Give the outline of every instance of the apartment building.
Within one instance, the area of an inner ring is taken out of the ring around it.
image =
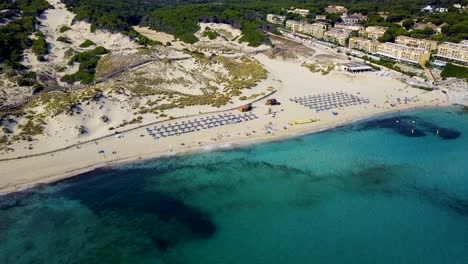
[[[295,9],[291,9],[286,12],[297,14],[299,14],[301,16],[305,17],[309,14],[309,10],[305,9],[301,9],[293,8]]]
[[[366,38],[358,37],[353,37],[349,39],[349,48],[359,50],[365,51],[371,53],[377,53],[378,47],[380,43],[375,40],[371,40]]]
[[[430,52],[425,50],[424,48],[406,46],[401,44],[391,43],[380,43],[375,40],[368,39],[360,37],[354,37],[349,39],[349,48],[354,49],[361,50],[384,57],[399,61],[423,65],[430,59]]]
[[[375,26],[368,26],[362,33],[363,36],[365,36],[370,39],[379,39],[377,38],[382,37],[387,29],[387,27]]]
[[[399,36],[395,38],[395,43],[408,46],[422,48],[426,50],[426,52],[430,52],[437,49],[437,41],[430,40],[424,39],[419,39],[413,38],[406,36]]]
[[[326,15],[316,15],[315,20],[326,20]]]
[[[364,27],[360,25],[352,24],[354,25],[342,23],[336,23],[334,27],[337,28],[346,29],[354,31],[360,31],[364,30]]]
[[[352,30],[346,29],[336,28],[332,28],[324,33],[324,38],[325,40],[330,42],[337,43],[340,45],[346,45],[346,41],[350,36],[352,32]]]
[[[366,20],[367,20],[367,16],[363,15],[359,13],[355,13],[350,15],[345,14],[342,16],[341,17],[344,23],[349,25],[353,25],[361,21]]]
[[[328,13],[338,13],[342,14],[343,13],[347,13],[348,9],[343,6],[329,6],[325,8],[325,12]]]
[[[318,38],[320,39],[324,37],[324,34],[327,29],[327,25],[325,23],[317,22],[318,23],[309,24],[307,23],[303,24],[301,31],[302,32],[306,34],[312,35],[313,37]]]
[[[301,31],[302,25],[303,23],[298,21],[292,20],[287,20],[286,23],[286,28],[293,31],[293,32],[300,31]]]
[[[267,21],[273,24],[277,24],[281,25],[285,21],[286,17],[284,16],[272,14],[268,14],[267,17]]]
[[[311,24],[292,20],[288,20],[287,22],[286,20],[286,28],[291,30],[294,32],[300,32],[306,34],[311,35],[316,38],[323,38],[325,32],[327,28],[327,26],[325,23],[319,22]]]
[[[437,49],[437,53],[436,56],[442,59],[443,59],[466,65],[468,65],[468,40],[465,40],[458,44],[457,43],[445,42],[439,45]]]
[[[393,43],[388,42],[386,43],[381,43],[378,45],[376,54],[385,57],[395,60],[403,62],[418,64],[423,65],[430,59],[430,53],[426,52],[426,50],[422,48],[411,47],[404,45]]]
[[[429,23],[416,23],[413,28],[416,29],[422,30],[426,28],[430,28],[434,31],[439,34],[441,34],[442,30],[442,28],[445,24],[445,23],[439,26],[436,25],[431,22],[427,22]]]

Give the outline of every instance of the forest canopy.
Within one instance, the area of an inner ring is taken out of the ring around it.
[[[431,38],[440,41],[450,41],[457,42],[468,38],[468,12],[459,13],[452,5],[461,1],[457,0],[376,0],[348,1],[344,0],[328,1],[324,0],[308,1],[276,0],[62,0],[70,10],[77,14],[75,19],[92,23],[91,30],[101,29],[126,34],[142,45],[151,45],[158,44],[140,35],[131,28],[135,25],[141,25],[172,34],[177,38],[188,43],[193,43],[199,40],[193,34],[199,30],[198,22],[212,22],[229,24],[241,30],[244,35],[238,41],[244,41],[253,47],[269,42],[262,31],[276,31],[275,27],[265,22],[266,14],[271,13],[287,15],[288,19],[300,18],[296,15],[285,12],[288,7],[304,8],[310,10],[310,14],[306,18],[312,23],[316,14],[324,14],[324,7],[335,4],[344,6],[348,8],[348,13],[360,12],[369,16],[364,26],[375,25],[386,26],[390,28],[381,41],[392,41],[398,34],[407,35],[419,38]],[[36,17],[50,6],[45,0],[18,0],[16,1],[3,1],[0,5],[0,10],[8,10],[1,14],[9,19],[21,13],[21,17],[0,27],[0,62],[18,66],[23,50],[32,46],[33,42],[28,36],[35,32]],[[428,29],[411,30],[415,23],[427,23],[429,22],[442,27],[442,34],[436,34]],[[450,7],[448,13],[425,13],[420,9],[428,4],[439,6]],[[35,43],[35,49],[41,53],[45,53],[41,48],[45,43],[41,41]],[[339,16],[328,15],[332,21],[339,21]],[[389,15],[385,18],[377,12],[385,12]],[[467,0],[462,0],[461,5],[467,5]]]
[[[449,13],[438,13],[430,14],[421,12],[421,8],[429,4],[437,6],[450,6],[461,1],[455,0],[439,0],[435,1],[417,0],[365,0],[356,2],[343,0],[331,1],[320,0],[312,1],[268,0],[157,0],[63,0],[70,9],[77,14],[76,19],[92,23],[92,29],[105,29],[114,32],[123,32],[136,39],[138,35],[132,29],[132,25],[140,24],[161,31],[172,34],[184,42],[191,43],[198,41],[194,34],[199,28],[197,22],[213,22],[229,24],[242,30],[244,36],[240,41],[247,41],[249,45],[257,46],[268,41],[261,32],[267,30],[275,31],[274,27],[263,22],[267,13],[273,13],[287,15],[289,19],[300,19],[295,15],[284,11],[290,7],[309,9],[311,14],[306,18],[312,22],[316,14],[324,14],[324,7],[334,4],[347,6],[349,13],[360,12],[369,16],[369,20],[364,25],[374,25],[389,26],[401,21],[406,21],[403,27],[393,27],[383,39],[392,40],[398,32],[410,36],[406,31],[415,24],[410,20],[419,17],[424,17],[423,21],[417,22],[438,22],[438,24],[446,23],[443,29],[446,39],[438,34],[437,39],[457,42],[468,37],[468,18],[466,12],[462,14],[452,8]],[[414,32],[413,37],[426,37],[432,33],[422,30]],[[329,15],[333,23],[340,20],[339,16]],[[377,12],[388,12],[388,16],[384,18]],[[467,5],[466,0],[462,0],[462,5]]]

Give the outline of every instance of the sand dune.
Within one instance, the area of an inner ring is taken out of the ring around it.
[[[75,15],[66,9],[63,3],[52,0],[48,0],[50,4],[54,6],[54,9],[47,9],[38,19],[40,24],[39,29],[46,37],[46,41],[49,45],[49,55],[44,56],[47,61],[43,62],[39,62],[31,50],[26,52],[24,61],[22,63],[38,73],[53,77],[57,83],[62,84],[59,79],[64,75],[76,72],[78,65],[71,66],[67,65],[72,53],[95,48],[97,46],[102,46],[109,50],[115,54],[129,54],[137,52],[138,45],[127,37],[119,33],[114,33],[98,30],[91,32],[89,23],[80,21],[73,23]],[[96,44],[88,48],[81,48],[80,46],[87,38]],[[60,37],[66,37],[70,43],[66,43],[56,40]],[[70,28],[63,32],[59,32],[62,26]]]

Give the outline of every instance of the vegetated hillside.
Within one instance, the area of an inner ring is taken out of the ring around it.
[[[0,63],[5,63],[12,66],[19,67],[18,63],[21,58],[23,50],[31,46],[33,42],[29,37],[31,33],[35,32],[35,25],[36,21],[35,16],[41,14],[45,9],[49,8],[49,4],[44,0],[19,0],[15,2],[5,3],[0,4],[1,8],[10,8],[13,10],[21,11],[21,17],[2,26],[0,26]]]
[[[77,14],[76,19],[92,23],[95,28],[100,28],[113,31],[126,32],[130,31],[130,25],[137,25],[143,17],[147,15],[154,9],[168,6],[172,6],[190,3],[198,3],[215,2],[213,1],[181,0],[62,0],[70,10]]]
[[[198,22],[209,22],[230,24],[234,27],[242,30],[242,37],[238,40],[248,42],[250,46],[258,46],[265,43],[268,43],[268,39],[263,35],[262,30],[270,30],[272,27],[265,22],[265,17],[267,13],[280,11],[282,9],[261,3],[262,4],[244,4],[240,5],[224,4],[189,5],[156,9],[146,18],[142,22],[142,24],[158,30],[172,34],[184,42],[193,43],[199,40],[195,37],[194,33],[199,30]]]
[[[446,67],[445,66],[442,72],[441,71],[441,76],[445,78],[451,77],[462,78],[460,79],[464,78],[468,83],[468,71],[465,67],[454,65],[449,63]]]
[[[20,10],[16,3],[12,1],[7,1],[0,3],[0,24],[6,23],[10,20],[14,18],[19,16],[21,12],[20,11]]]
[[[297,18],[297,14],[285,13],[284,8],[294,7],[310,9],[310,15],[306,18],[312,21],[316,14],[322,14],[325,7],[332,4],[343,5],[349,9],[348,13],[360,12],[369,15],[368,25],[388,25],[402,20],[415,18],[420,22],[432,22],[437,25],[446,23],[443,30],[445,35],[436,36],[437,40],[448,40],[457,42],[467,37],[467,26],[468,20],[466,12],[462,14],[452,7],[454,3],[459,3],[459,0],[441,0],[436,1],[416,0],[407,1],[401,0],[327,1],[323,0],[313,1],[265,0],[182,0],[177,1],[167,0],[63,0],[70,9],[77,14],[77,19],[91,22],[94,28],[106,29],[125,33],[132,37],[138,35],[131,29],[131,25],[142,24],[174,35],[185,42],[192,43],[198,41],[193,33],[199,29],[197,22],[211,22],[228,23],[242,30],[245,37],[239,41],[246,41],[252,46],[257,46],[268,41],[261,32],[261,30],[275,30],[263,22],[267,13],[281,13],[287,15],[289,19]],[[436,6],[450,7],[450,12],[442,14],[429,14],[421,12],[421,8],[429,4]],[[396,34],[407,34],[404,27],[394,27],[385,37],[382,41],[392,40]],[[421,30],[413,33],[413,37],[427,37],[431,32]],[[339,15],[330,15],[330,21],[335,22],[340,20]],[[377,12],[389,12],[387,19],[380,16]],[[466,4],[467,0],[463,0],[462,4]],[[406,26],[412,23],[408,20]]]

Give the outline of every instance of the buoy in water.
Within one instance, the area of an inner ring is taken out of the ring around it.
[[[414,129],[413,130],[412,128],[411,133],[414,133]]]
[[[439,130],[436,130],[436,133],[439,134]]]
[[[414,124],[415,122],[413,119],[412,123]]]
[[[399,123],[399,120],[396,120],[396,123]]]

